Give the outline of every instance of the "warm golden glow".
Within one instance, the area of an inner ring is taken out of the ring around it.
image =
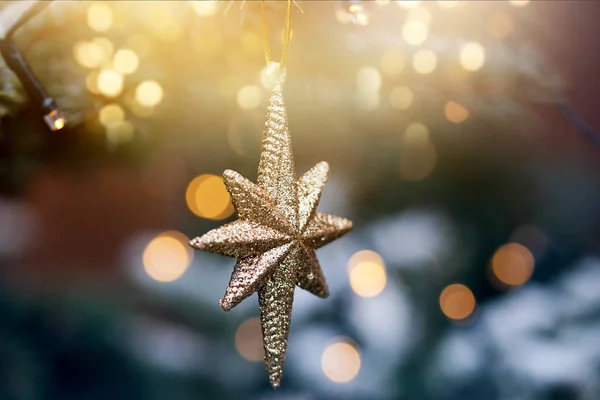
[[[63,118],[58,118],[53,122],[54,128],[55,130],[59,130],[63,128],[64,128],[65,124],[65,119]]]
[[[418,21],[422,22],[428,26],[431,22],[431,13],[427,8],[420,7],[409,10],[407,14],[407,19],[410,20]]]
[[[464,45],[461,50],[460,55],[460,61],[463,68],[469,71],[475,71],[481,69],[485,62],[485,50],[481,44],[475,42],[471,42]]]
[[[132,141],[135,131],[135,126],[129,121],[115,121],[107,124],[106,129],[106,134],[107,140],[111,143],[115,145],[123,144]]]
[[[416,20],[410,20],[404,24],[402,35],[404,39],[409,45],[416,46],[423,44],[426,40],[428,36],[428,27],[424,22]]]
[[[425,124],[419,123],[412,123],[405,128],[404,136],[405,142],[411,145],[424,145],[429,143],[429,130]]]
[[[138,57],[135,52],[129,49],[121,49],[115,53],[113,62],[115,70],[123,74],[130,74],[134,72],[138,67],[139,61]]]
[[[490,23],[489,28],[490,33],[494,36],[498,38],[504,38],[510,35],[514,28],[514,22],[513,18],[510,14],[506,13],[499,13],[494,15]]]
[[[443,313],[449,318],[455,320],[462,320],[470,316],[474,311],[476,304],[475,298],[471,291],[465,286],[461,284],[451,284],[443,290],[440,296],[440,306]]]
[[[261,99],[261,93],[260,88],[254,85],[246,85],[239,89],[237,96],[237,102],[240,108],[246,110],[256,109],[260,105]]]
[[[199,1],[191,1],[192,6],[197,15],[205,17],[213,16],[216,12],[216,0],[205,0]]]
[[[186,201],[189,209],[197,216],[209,219],[220,220],[229,217],[234,211],[230,196],[226,189],[222,178],[215,175],[200,175],[189,183],[186,193]]]
[[[414,96],[412,91],[408,88],[404,86],[398,86],[391,91],[390,98],[390,102],[393,108],[400,110],[405,110],[410,107],[413,102]]]
[[[457,0],[439,0],[438,3],[442,8],[448,9],[456,7],[459,3],[459,1]]]
[[[437,58],[433,52],[429,50],[420,50],[413,56],[413,66],[416,71],[421,74],[428,74],[434,71],[437,65]]]
[[[534,258],[530,251],[523,245],[516,243],[508,243],[497,250],[492,259],[492,270],[495,276],[504,284],[512,286],[517,286],[526,283],[530,278],[534,269]]]
[[[102,49],[103,53],[103,63],[107,63],[111,58],[113,54],[114,50],[114,47],[112,42],[108,39],[104,37],[97,37],[93,39],[91,43],[92,43],[98,46]]]
[[[421,0],[396,0],[396,3],[401,7],[405,9],[413,9],[418,7],[421,2]]]
[[[277,77],[280,72],[279,68],[280,64],[276,62],[271,62],[271,64],[265,67],[261,70],[260,77],[261,83],[264,88],[269,90],[269,92],[273,90],[277,82]]]
[[[124,82],[123,76],[118,72],[114,70],[110,69],[106,69],[99,72],[97,79],[97,86],[100,92],[105,95],[109,97],[114,97],[118,95],[122,92],[123,88]]]
[[[363,5],[358,4],[354,4],[350,6],[348,10],[352,16],[351,21],[357,25],[364,26],[368,24],[369,20],[368,15],[365,10]]]
[[[385,288],[387,280],[386,272],[383,260],[377,253],[369,250],[364,250],[356,253],[350,258],[348,265],[350,284],[353,291],[358,295],[362,297],[374,297],[380,294]]]
[[[261,330],[260,319],[256,317],[248,319],[241,324],[237,330],[235,336],[235,345],[238,352],[242,357],[248,361],[255,362],[262,361],[264,357],[264,350],[262,342],[262,334]]]
[[[375,93],[379,91],[382,82],[381,75],[377,69],[373,67],[361,67],[357,72],[356,80],[357,84],[358,91],[361,93]]]
[[[87,75],[86,80],[86,87],[91,93],[95,94],[99,94],[101,93],[98,87],[98,80],[99,72],[97,71],[92,71]]]
[[[530,0],[509,0],[509,3],[513,5],[513,6],[522,7],[527,6],[525,5],[529,4]]]
[[[92,42],[77,42],[74,47],[74,56],[77,62],[83,66],[87,68],[95,68],[100,66],[105,59],[105,54],[101,46],[96,43]]]
[[[96,2],[91,4],[88,8],[87,13],[87,21],[88,25],[91,29],[99,32],[103,32],[108,30],[111,28],[113,20],[113,13],[111,7],[105,2]]]
[[[391,75],[395,75],[400,73],[404,68],[406,63],[406,59],[403,53],[395,51],[388,51],[382,56],[381,61],[381,68],[384,73]]]
[[[124,121],[125,115],[124,111],[119,104],[111,103],[113,104],[108,104],[102,107],[102,108],[99,112],[99,120],[102,125],[106,126],[111,123],[116,122]]]
[[[161,234],[154,238],[145,248],[142,258],[144,267],[149,276],[157,281],[164,282],[170,282],[180,278],[187,269],[192,261],[193,255],[192,248],[188,245],[189,239],[183,234],[176,231],[169,231]]]
[[[129,106],[130,111],[135,115],[138,117],[143,118],[147,118],[151,116],[154,112],[154,107],[150,106],[146,106],[141,104],[135,100],[134,99]]]
[[[147,107],[151,107],[155,106],[160,103],[163,97],[163,90],[160,84],[155,81],[145,81],[140,83],[136,89],[135,97],[135,101],[142,105]]]
[[[322,369],[327,378],[336,383],[344,383],[352,381],[358,374],[360,370],[361,362],[360,354],[354,346],[350,344],[348,340],[344,338],[340,338],[334,343],[328,346],[323,353],[321,360]]]
[[[459,103],[452,101],[446,103],[444,110],[444,114],[449,121],[457,124],[465,121],[469,116],[469,111]]]

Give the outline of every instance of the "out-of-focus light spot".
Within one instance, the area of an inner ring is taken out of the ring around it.
[[[129,37],[127,41],[127,45],[137,54],[142,57],[148,54],[151,46],[149,39],[145,36],[141,34],[135,34]]]
[[[360,93],[375,93],[379,91],[382,82],[381,75],[377,69],[373,67],[362,67],[357,71],[356,80],[357,84],[357,88]]]
[[[158,82],[154,81],[145,81],[140,83],[136,89],[135,96],[135,100],[140,104],[147,107],[153,107],[160,103],[163,97],[163,92],[162,88]]]
[[[450,122],[455,123],[460,123],[465,121],[469,116],[469,111],[459,103],[452,101],[446,103],[444,110],[444,113],[446,117]]]
[[[105,95],[110,97],[114,97],[120,94],[123,90],[124,80],[122,74],[114,70],[110,69],[106,69],[99,72],[97,79],[97,86],[100,92]]]
[[[384,54],[381,59],[381,70],[387,74],[394,75],[399,74],[404,68],[406,61],[404,54],[400,52],[394,51],[389,51]]]
[[[489,30],[492,35],[498,38],[504,38],[510,35],[514,28],[514,19],[510,14],[506,13],[498,13],[492,17],[491,21],[489,25]]]
[[[372,92],[366,91],[368,92],[359,92],[357,99],[357,106],[364,110],[375,110],[379,106],[380,102],[380,96],[378,92]]]
[[[350,284],[353,291],[358,295],[362,297],[374,297],[380,294],[385,288],[387,281],[387,277],[385,267],[382,258],[376,253],[368,250],[364,250],[353,255],[349,261],[348,265]]]
[[[111,103],[113,104],[108,104],[103,107],[99,112],[99,120],[102,125],[106,126],[111,123],[123,121],[125,116],[124,111],[119,104]]]
[[[98,80],[99,72],[97,71],[92,71],[87,75],[86,80],[86,87],[91,93],[96,94],[100,94],[100,91],[97,84]]]
[[[191,3],[194,10],[196,14],[202,17],[207,17],[215,15],[216,11],[216,0],[204,0],[202,1],[192,1]]]
[[[391,91],[390,98],[390,102],[393,108],[400,110],[405,110],[410,107],[413,102],[414,96],[412,91],[408,88],[404,86],[398,86]]]
[[[380,6],[385,6],[389,4],[390,2],[390,0],[375,0],[375,3]]]
[[[151,116],[154,112],[154,107],[152,106],[146,106],[140,103],[134,99],[129,106],[130,111],[135,115],[138,117],[143,118],[147,118]]]
[[[92,44],[93,43],[101,47],[103,51],[103,62],[106,62],[110,60],[113,54],[114,48],[112,42],[108,39],[104,37],[97,37],[92,40]]]
[[[428,36],[428,30],[427,26],[424,22],[420,21],[412,20],[408,20],[404,25],[402,34],[404,39],[409,45],[416,46],[423,44],[426,40]]]
[[[343,24],[347,24],[351,22],[352,21],[352,17],[348,10],[343,8],[338,8],[335,13],[336,20],[341,23]]]
[[[255,317],[248,319],[241,324],[237,330],[235,336],[235,344],[238,352],[246,361],[257,362],[262,361],[264,357],[264,350],[262,342],[262,332],[259,318]]]
[[[269,90],[273,90],[278,80],[277,78],[281,75],[280,64],[276,62],[271,62],[271,64],[265,67],[261,70],[260,77],[261,83],[263,87]]]
[[[418,123],[413,123],[408,126],[404,133],[401,150],[400,159],[400,174],[402,179],[410,181],[418,181],[427,177],[434,169],[437,159],[437,154],[434,144],[431,142],[428,128],[424,124]]]
[[[240,108],[247,110],[256,109],[260,105],[261,99],[261,93],[260,88],[254,85],[246,85],[239,89],[237,96],[237,102]]]
[[[485,50],[481,44],[475,42],[471,42],[464,45],[461,50],[460,55],[460,61],[463,68],[469,71],[475,71],[480,69],[484,65],[485,61]]]
[[[135,132],[135,128],[133,124],[129,121],[113,121],[115,122],[108,123],[106,127],[106,135],[107,139],[111,144],[118,145],[130,142],[133,138]]]
[[[138,55],[137,57],[136,53],[129,49],[121,49],[116,52],[113,62],[115,70],[123,74],[131,74],[137,69],[139,62]]]
[[[218,176],[208,175],[201,175],[192,180],[188,186],[186,193],[186,201],[189,209],[197,216],[209,219],[219,220],[229,217],[234,211],[230,196],[226,189],[222,178]]]
[[[352,381],[358,374],[360,370],[361,362],[360,354],[354,346],[349,343],[348,339],[344,338],[340,338],[334,343],[328,346],[323,353],[321,360],[322,369],[327,378],[336,383],[344,383]]]
[[[414,9],[418,7],[421,2],[421,0],[397,0],[396,2],[401,8],[408,9]]]
[[[364,26],[368,24],[369,20],[368,14],[363,5],[358,4],[354,4],[349,7],[350,19],[353,23],[357,25]]]
[[[164,282],[171,282],[176,280],[182,276],[189,266],[193,257],[193,253],[189,245],[189,239],[182,233],[175,231],[169,231],[161,234],[154,238],[145,248],[142,258],[144,267],[149,276],[157,281]]]
[[[419,7],[415,8],[408,11],[407,20],[414,21],[419,21],[427,25],[431,24],[431,13],[427,8]]]
[[[439,0],[438,3],[442,8],[448,9],[456,7],[459,3],[459,0]]]
[[[413,66],[416,71],[421,74],[429,74],[434,71],[437,65],[437,58],[433,52],[429,50],[420,50],[413,56]]]
[[[95,31],[100,32],[104,32],[110,29],[112,25],[113,21],[113,13],[111,7],[107,3],[103,2],[96,2],[98,3],[93,3],[88,7],[87,14],[87,23],[90,28]]]
[[[245,31],[241,37],[241,42],[244,52],[250,55],[260,54],[262,51],[262,44],[260,36],[256,33],[251,31]]]
[[[100,66],[105,59],[105,54],[103,50],[97,43],[91,42],[77,42],[74,47],[74,56],[78,63],[85,67],[90,68],[95,68]]]
[[[58,118],[53,122],[54,130],[59,130],[65,127],[65,119],[63,118]]]
[[[530,251],[523,245],[516,243],[508,243],[497,250],[492,259],[492,270],[495,276],[503,283],[512,286],[517,286],[526,283],[531,277],[534,267],[534,258]]]
[[[529,4],[530,0],[509,0],[509,3],[513,5],[514,6],[519,7],[523,7]]]
[[[451,284],[443,290],[440,296],[440,306],[443,313],[449,318],[455,320],[463,320],[471,315],[475,309],[476,303],[475,298],[470,289],[461,284]]]

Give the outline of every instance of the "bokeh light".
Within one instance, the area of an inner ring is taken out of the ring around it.
[[[99,32],[104,32],[110,29],[112,25],[113,21],[113,13],[111,7],[105,2],[96,2],[91,4],[88,8],[87,13],[87,22],[89,27],[93,30]]]
[[[509,3],[513,5],[514,6],[519,7],[523,7],[529,4],[530,0],[509,0]]]
[[[122,74],[114,70],[110,69],[106,69],[99,72],[97,79],[97,86],[100,92],[105,95],[109,97],[114,97],[120,94],[123,90],[124,80]]]
[[[100,66],[105,59],[105,54],[101,46],[96,43],[92,42],[77,42],[74,47],[74,56],[77,62],[81,65],[88,68],[96,68]]]
[[[396,51],[388,51],[382,56],[381,61],[381,70],[385,73],[391,75],[396,75],[400,73],[404,69],[406,62],[406,58],[404,54],[400,52]]]
[[[509,243],[500,247],[495,253],[492,259],[492,270],[496,278],[504,284],[511,286],[517,286],[526,283],[530,278],[534,269],[534,258],[530,251],[523,245],[516,243]]]
[[[390,94],[390,103],[392,107],[401,110],[405,110],[411,106],[413,102],[414,96],[412,91],[408,88],[404,86],[399,86],[394,88]]]
[[[145,81],[140,83],[136,89],[135,96],[135,101],[142,105],[147,107],[151,107],[155,106],[160,103],[163,97],[163,90],[161,86],[158,82],[154,81]]]
[[[235,334],[235,345],[238,352],[246,361],[257,362],[262,361],[264,357],[264,348],[262,342],[262,334],[260,320],[257,316],[246,320],[240,325]]]
[[[460,54],[460,61],[463,68],[469,71],[475,71],[481,69],[485,62],[485,50],[481,44],[475,42],[471,42],[465,44],[462,48]]]
[[[420,6],[421,0],[396,0],[396,2],[400,7],[408,10],[410,9],[414,9]]]
[[[321,363],[323,371],[326,377],[332,381],[338,383],[344,383],[352,381],[359,374],[361,363],[361,358],[357,349],[352,345],[348,339],[344,338],[339,338],[325,349],[321,358]]]
[[[438,3],[439,4],[441,8],[450,9],[455,7],[459,5],[459,0],[439,0]]]
[[[254,85],[246,85],[239,89],[237,96],[237,102],[240,108],[246,110],[256,109],[260,105],[261,99],[261,92],[259,87]]]
[[[148,275],[155,280],[161,282],[171,282],[176,280],[182,276],[189,266],[193,258],[193,252],[191,248],[188,244],[190,240],[183,234],[176,231],[169,231],[161,234],[152,239],[145,249],[142,256],[143,265]]]
[[[216,0],[205,0],[201,1],[192,1],[191,3],[194,10],[197,15],[203,17],[209,17],[215,15],[216,11]]]
[[[230,196],[221,177],[215,175],[205,174],[197,177],[192,180],[188,186],[186,193],[186,201],[189,209],[197,216],[209,219],[220,220],[229,217],[234,211]]]
[[[449,318],[455,320],[464,320],[472,314],[476,305],[475,297],[469,288],[461,284],[451,284],[442,291],[439,301],[442,312]]]
[[[376,68],[372,67],[361,67],[357,72],[356,79],[358,91],[361,93],[374,93],[378,92],[380,88],[382,83],[381,74]]]
[[[99,71],[92,71],[87,75],[86,80],[86,87],[91,93],[95,94],[99,94],[101,93],[98,87],[98,81]]]
[[[407,14],[407,20],[418,21],[419,21],[427,25],[431,24],[432,15],[431,17],[431,13],[427,8],[421,7],[420,7],[409,10]]]
[[[455,123],[459,123],[463,122],[468,118],[470,113],[465,107],[458,103],[453,101],[446,102],[444,109],[444,113],[446,117],[450,122]]]
[[[417,46],[423,44],[426,40],[428,36],[428,29],[427,25],[423,22],[418,20],[409,20],[404,24],[402,34],[404,39],[409,45],[413,46]]]
[[[369,21],[369,17],[366,10],[364,6],[359,4],[352,4],[348,10],[350,14],[350,21],[356,25],[363,26],[367,25]]]
[[[113,62],[115,70],[123,74],[130,74],[134,72],[138,67],[139,61],[138,57],[135,52],[129,49],[120,49],[115,54]]]
[[[106,136],[109,143],[116,145],[124,144],[129,142],[133,139],[135,131],[134,125],[129,121],[114,121],[106,125]]]
[[[429,130],[425,124],[419,123],[410,123],[405,130],[404,135],[405,141],[412,145],[421,145],[429,142]]]
[[[111,123],[115,122],[119,122],[124,120],[125,115],[124,111],[120,105],[113,103],[103,106],[99,112],[99,120],[102,125],[107,126]]]
[[[433,52],[429,50],[420,50],[416,52],[413,58],[413,66],[416,71],[421,74],[429,74],[434,71],[437,65],[437,58]]]
[[[350,258],[348,265],[350,285],[352,289],[358,296],[365,297],[374,297],[380,294],[385,288],[387,280],[386,270],[383,260],[379,254],[369,250],[364,250],[356,253]]]

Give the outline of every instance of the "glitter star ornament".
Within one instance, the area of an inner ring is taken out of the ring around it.
[[[315,253],[317,249],[340,237],[352,229],[352,223],[347,219],[315,211],[328,174],[328,163],[320,162],[298,179],[296,179],[287,115],[282,93],[285,71],[278,71],[269,104],[256,185],[232,170],[226,170],[223,175],[225,184],[235,206],[239,219],[194,239],[189,243],[195,248],[237,258],[226,293],[219,303],[227,312],[253,293],[258,292],[264,351],[264,358],[271,385],[276,389],[280,385],[286,352],[295,286],[299,287],[321,298],[328,298],[329,290]]]

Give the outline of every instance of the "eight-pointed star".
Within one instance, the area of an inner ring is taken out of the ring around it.
[[[283,102],[282,90],[283,74],[274,89],[269,105],[258,174],[257,185],[233,171],[227,170],[223,175],[225,184],[235,206],[239,219],[194,239],[189,243],[195,248],[233,257],[238,259],[225,294],[219,304],[226,312],[253,293],[258,291],[266,366],[272,387],[279,387],[286,352],[294,291],[296,285],[324,299],[330,293],[314,251],[353,229],[352,224],[348,219],[316,212],[321,192],[326,181],[329,167],[326,162],[319,163],[296,181],[286,109]]]

